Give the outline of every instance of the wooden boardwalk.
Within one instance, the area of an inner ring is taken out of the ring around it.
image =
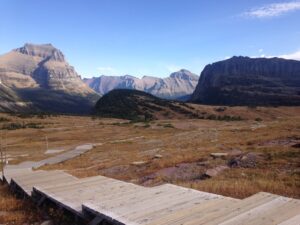
[[[238,225],[242,224],[269,225],[275,224],[286,225],[300,225],[300,200],[280,196],[262,192],[242,200],[235,199],[214,194],[199,191],[170,184],[165,184],[154,187],[144,187],[110,178],[99,176],[79,179],[68,174],[62,171],[34,171],[30,168],[7,167],[5,170],[5,179],[9,184],[13,190],[24,196],[32,198],[40,205],[49,202],[56,204],[58,208],[62,208],[74,216],[79,223],[97,225],[105,221],[112,224],[125,225],[199,225],[203,224],[214,225]]]
[[[84,144],[82,145],[76,146],[75,148],[66,152],[50,157],[40,161],[26,161],[21,163],[17,165],[7,165],[6,168],[9,169],[23,169],[21,168],[28,169],[36,169],[42,166],[47,165],[51,165],[63,162],[81,155],[92,149],[93,149],[94,145],[92,144]]]

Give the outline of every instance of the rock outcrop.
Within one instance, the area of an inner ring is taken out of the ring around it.
[[[278,58],[260,58],[238,57],[233,57],[233,58],[207,65],[202,72],[197,86],[191,97],[190,101],[203,104],[222,105],[300,105],[300,61],[282,59]]]
[[[37,45],[31,44],[25,44],[23,47],[15,49],[8,53],[0,56],[0,82],[10,93],[14,93],[15,98],[11,98],[11,102],[16,101],[22,101],[26,104],[29,103],[42,110],[46,110],[55,111],[60,108],[59,112],[74,112],[78,103],[79,112],[80,112],[89,110],[84,107],[91,107],[98,97],[98,95],[82,81],[80,76],[76,72],[74,68],[68,64],[62,52],[54,47],[50,44]],[[57,103],[61,105],[57,108]],[[80,106],[79,102],[84,104]],[[63,104],[66,99],[66,104]]]
[[[187,70],[180,70],[180,71],[172,73],[169,77],[165,78],[161,78],[146,76],[140,79],[133,76],[128,75],[122,76],[107,76],[103,75],[99,77],[84,79],[85,83],[89,85],[93,89],[97,92],[103,95],[114,89],[130,89],[143,91],[151,94],[158,97],[168,99],[180,99],[185,100],[188,95],[192,94],[198,82],[199,76],[196,75]]]

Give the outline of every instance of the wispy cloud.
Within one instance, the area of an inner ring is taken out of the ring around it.
[[[166,68],[169,72],[174,72],[178,71],[184,67],[181,67],[177,65],[167,65]]]
[[[243,13],[242,16],[246,17],[255,18],[270,18],[282,15],[293,11],[300,10],[300,1],[292,1],[288,2],[276,3],[265,5],[263,6],[258,8],[254,8],[250,10]]]
[[[287,59],[300,60],[300,50],[296,51],[291,53],[279,55],[270,55],[264,54],[257,56],[251,56],[251,58],[271,58],[275,57]]]
[[[109,67],[98,67],[97,70],[101,75],[116,75],[118,72],[115,68]]]

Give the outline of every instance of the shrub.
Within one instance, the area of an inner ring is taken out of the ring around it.
[[[212,114],[211,114],[207,116],[206,119],[211,120],[227,121],[239,121],[243,120],[240,116],[236,116],[224,115],[220,116],[219,114],[219,116]]]
[[[29,128],[38,129],[44,128],[44,126],[38,123],[29,123],[25,125],[25,128]]]
[[[25,128],[25,125],[20,123],[7,123],[9,124],[4,124],[2,127],[3,130],[13,130]]]
[[[22,123],[18,123],[14,122],[12,123],[8,123],[3,125],[1,129],[4,130],[13,130],[29,128],[38,129],[44,128],[44,126],[39,123],[27,123],[29,124]]]
[[[4,117],[0,117],[0,122],[6,122],[10,121],[8,118]]]
[[[169,116],[171,114],[169,113],[171,112],[167,111],[162,114],[165,116]]]
[[[211,120],[216,120],[217,118],[217,116],[213,114],[211,114],[207,116],[206,119]]]
[[[163,127],[168,128],[174,128],[174,126],[172,124],[168,123],[167,124],[163,124]]]
[[[151,124],[147,123],[142,127],[147,128],[151,127],[150,126],[150,125]]]
[[[213,109],[217,112],[223,112],[228,108],[224,107],[220,107]]]

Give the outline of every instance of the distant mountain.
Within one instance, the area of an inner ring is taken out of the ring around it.
[[[73,113],[81,113],[88,112],[95,102],[100,97],[96,93],[83,82],[72,66],[68,64],[62,52],[49,44],[36,45],[32,44],[25,44],[23,47],[15,49],[10,52],[0,56],[0,81],[3,91],[0,92],[0,99],[4,99],[0,104],[0,110],[15,111],[13,106],[14,102],[23,103],[24,109],[28,106],[32,109],[36,110]],[[10,98],[5,97],[9,93]],[[7,105],[12,106],[8,110]]]
[[[282,59],[278,58],[260,58],[238,57],[233,57],[233,58],[207,65],[202,72],[197,86],[189,101],[202,104],[223,105],[300,105],[300,61]]]
[[[154,96],[148,93],[136,90],[122,89],[114,89],[100,98],[96,104],[94,111],[94,114],[103,117],[112,117],[133,120],[144,120],[161,119],[184,118],[198,118],[198,114],[195,113],[196,110],[191,106],[185,103],[162,99]]]
[[[167,78],[161,78],[146,76],[140,79],[129,75],[121,76],[107,76],[103,75],[99,77],[96,77],[88,79],[84,79],[84,82],[97,92],[103,95],[114,89],[131,89],[144,91],[151,94],[161,98],[170,99],[176,99],[192,94],[198,82],[199,76],[196,75],[187,70],[180,70],[180,71],[173,73]]]

